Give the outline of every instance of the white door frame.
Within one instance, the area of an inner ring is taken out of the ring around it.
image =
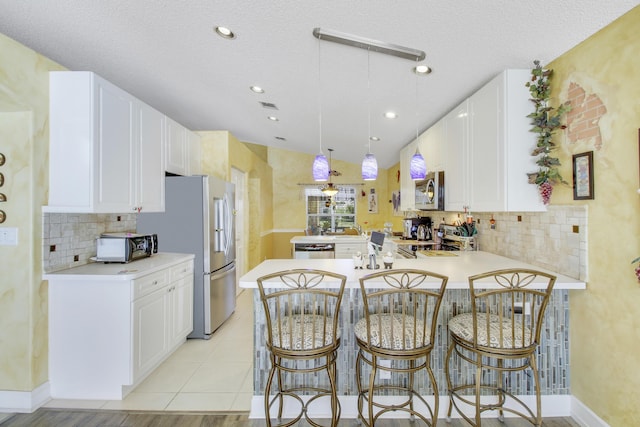
[[[235,234],[236,254],[236,296],[243,290],[239,286],[239,278],[247,272],[248,254],[248,233],[249,229],[248,224],[249,217],[248,214],[249,210],[248,187],[247,183],[248,179],[248,173],[242,171],[233,167],[231,169],[231,181],[235,186],[235,222],[236,230]]]

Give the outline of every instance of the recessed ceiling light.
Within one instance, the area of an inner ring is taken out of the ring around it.
[[[264,93],[264,89],[258,86],[250,86],[250,88],[253,92],[258,93]]]
[[[215,32],[222,37],[228,39],[234,39],[235,35],[229,28],[221,26],[216,26],[215,28]]]
[[[384,113],[384,116],[389,119],[394,119],[398,117],[396,113],[391,111]]]
[[[380,138],[375,136],[371,136],[369,139],[372,141],[380,141]]]
[[[277,117],[273,116],[268,116],[267,118],[272,121],[278,121],[279,119]]]
[[[418,74],[419,75],[426,75],[431,73],[432,71],[432,69],[426,65],[419,65],[413,68],[414,73]]]

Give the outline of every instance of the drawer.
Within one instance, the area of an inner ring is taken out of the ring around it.
[[[170,281],[173,282],[183,277],[189,276],[193,274],[194,264],[193,260],[180,264],[171,268],[170,277],[171,277]]]
[[[133,280],[133,300],[149,294],[168,285],[169,283],[170,273],[168,269],[167,269]]]

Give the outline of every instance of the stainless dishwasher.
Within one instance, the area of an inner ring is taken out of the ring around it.
[[[330,243],[295,243],[294,250],[294,259],[331,259],[335,258],[335,248],[334,244]]]

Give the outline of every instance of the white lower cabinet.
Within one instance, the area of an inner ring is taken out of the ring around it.
[[[366,242],[351,242],[347,243],[335,243],[335,259],[346,259],[351,258],[359,252],[365,257],[367,256],[367,251]]]
[[[170,264],[163,268],[155,268],[152,273],[140,275],[130,280],[124,280],[116,274],[79,275],[78,269],[90,270],[85,266],[79,267],[70,275],[60,272],[44,276],[49,282],[49,368],[51,397],[58,399],[101,399],[118,400],[123,398],[186,340],[186,336],[192,331],[193,319],[193,261],[191,256],[188,260]],[[136,271],[125,267],[119,267],[121,271]],[[101,265],[93,268],[112,268]]]

